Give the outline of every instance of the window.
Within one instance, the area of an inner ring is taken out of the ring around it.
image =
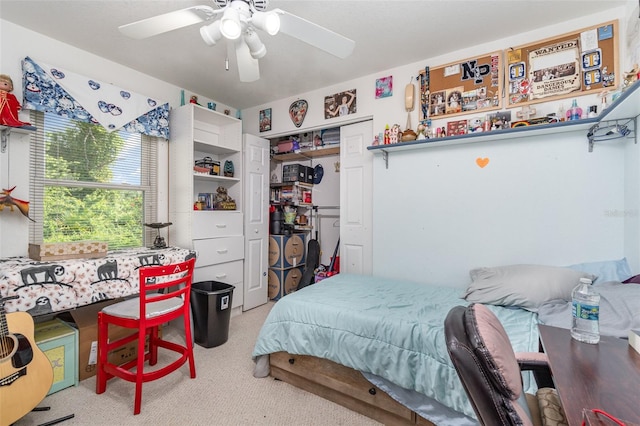
[[[62,242],[87,240],[108,241],[110,250],[143,246],[155,236],[154,230],[143,225],[156,220],[156,186],[157,142],[155,138],[122,131],[107,132],[102,126],[73,120],[50,113],[32,112],[31,119],[38,129],[32,137],[30,165],[31,182],[30,193],[30,216],[35,220],[30,227],[30,242]]]

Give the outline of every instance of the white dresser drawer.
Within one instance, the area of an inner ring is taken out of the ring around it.
[[[227,284],[235,285],[243,281],[243,260],[238,260],[221,264],[205,266],[206,267],[196,267],[193,276],[193,282],[206,281],[218,281]]]
[[[192,234],[194,239],[202,239],[232,236],[243,235],[243,213],[235,211],[193,211]]]
[[[199,267],[239,260],[244,258],[244,236],[237,236],[235,237],[230,237],[196,240],[193,241],[194,250],[198,252],[198,257],[196,266]]]

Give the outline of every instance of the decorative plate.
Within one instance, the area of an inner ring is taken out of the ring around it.
[[[308,102],[305,100],[298,100],[293,102],[290,106],[289,111],[290,117],[292,121],[296,127],[300,127],[304,120],[307,112],[308,106]]]

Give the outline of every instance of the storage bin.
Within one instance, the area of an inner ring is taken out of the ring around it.
[[[302,277],[303,272],[302,267],[294,267],[296,268],[282,269],[269,268],[268,277],[268,295],[270,300],[278,300],[282,297],[295,291]]]
[[[306,182],[307,177],[306,166],[299,164],[290,164],[288,165],[283,165],[283,177],[282,182]]]
[[[54,376],[52,385],[47,394],[48,395],[71,386],[77,386],[79,378],[78,365],[78,331],[64,322],[58,319],[44,322],[36,323],[34,329],[34,339],[40,350],[44,353],[51,363],[53,370]]]
[[[270,268],[284,269],[298,266],[305,263],[305,234],[299,233],[290,235],[271,235],[269,241],[269,248],[268,259]]]

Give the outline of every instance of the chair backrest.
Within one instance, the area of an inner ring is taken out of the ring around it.
[[[186,310],[190,305],[190,297],[195,258],[182,262],[168,265],[150,266],[139,268],[140,298],[140,309],[139,314],[141,319],[146,317],[149,312],[156,316],[163,316],[168,313],[176,311],[175,307],[175,303],[169,303],[180,297],[183,301],[182,305]],[[167,310],[163,310],[163,306],[166,306]]]
[[[472,304],[466,307],[461,306],[455,307],[448,313],[444,325],[447,348],[451,359],[479,421],[485,425],[531,425],[532,422],[527,411],[518,401],[523,392],[521,372],[509,339],[500,321],[486,306],[479,304]]]

